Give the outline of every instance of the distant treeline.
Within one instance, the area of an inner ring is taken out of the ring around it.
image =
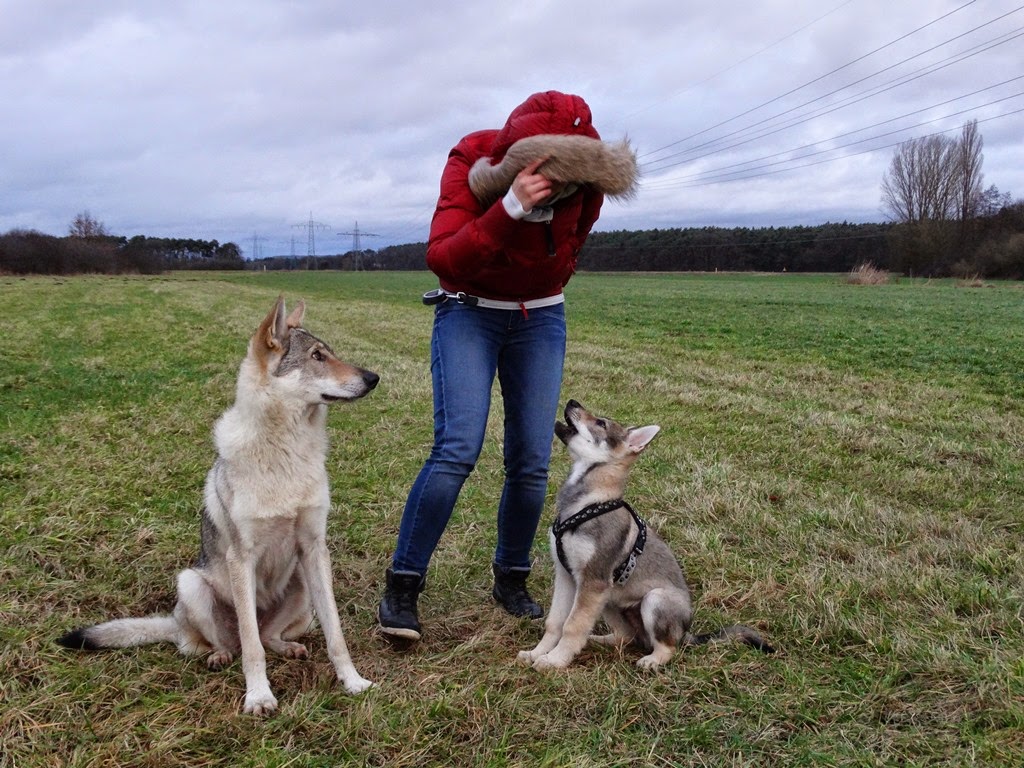
[[[582,251],[577,268],[582,271],[846,271],[862,261],[888,262],[888,234],[893,225],[841,223],[807,227],[769,228],[701,228],[598,232],[592,233]],[[426,243],[416,243],[334,256],[317,257],[315,264],[305,258],[269,258],[250,263],[249,268],[262,269],[425,270]]]
[[[579,271],[687,271],[846,272],[866,262],[882,270],[916,276],[947,276],[1024,279],[1024,201],[1016,201],[989,215],[963,222],[941,221],[895,224],[828,223],[816,226],[753,228],[682,228],[592,233],[579,257]],[[153,274],[176,269],[341,270],[425,270],[426,243],[416,243],[321,257],[272,257],[246,262],[236,244],[183,238],[114,237],[107,235],[55,237],[32,231],[15,230],[0,236],[0,273],[17,274],[134,273]]]
[[[831,223],[815,226],[752,228],[683,228],[591,233],[577,264],[580,271],[691,271],[846,272],[868,262],[880,269],[915,276],[973,276],[1024,280],[1024,202],[1017,202],[990,216],[971,220],[966,227],[957,222],[928,222],[916,224]],[[314,258],[270,257],[246,264],[251,269],[425,270],[426,243],[416,243]]]
[[[862,261],[889,262],[888,234],[893,225],[881,224],[852,224],[844,222],[810,227],[726,228],[706,227],[702,228],[601,232],[591,234],[580,258],[579,269],[604,271],[686,271],[846,272]]]
[[[180,238],[115,237],[106,235],[54,237],[34,231],[14,230],[0,236],[0,273],[17,274],[48,274],[59,275],[96,273],[111,274],[157,274],[168,270],[187,269],[220,270],[244,269],[244,262],[239,247],[233,243]]]

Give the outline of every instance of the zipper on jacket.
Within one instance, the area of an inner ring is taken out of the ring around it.
[[[545,230],[548,249],[548,256],[553,258],[556,254],[556,247],[554,239],[551,220],[545,223]]]

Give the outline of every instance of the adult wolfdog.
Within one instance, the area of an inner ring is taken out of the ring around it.
[[[325,539],[330,497],[325,461],[327,452],[326,415],[328,403],[360,399],[378,384],[377,374],[340,361],[328,345],[302,328],[303,302],[287,315],[283,298],[279,298],[250,340],[238,377],[235,403],[216,422],[213,433],[218,456],[206,478],[199,558],[194,566],[179,573],[174,614],[114,620],[70,632],[56,641],[67,648],[94,650],[172,641],[186,655],[209,653],[206,664],[214,670],[226,666],[240,651],[246,684],[244,711],[258,716],[273,713],[278,706],[266,676],[265,648],[289,658],[307,658],[307,648],[294,640],[310,628],[314,611],[324,631],[328,655],[348,693],[358,693],[373,685],[355,670],[344,639],[333,591],[330,558]]]

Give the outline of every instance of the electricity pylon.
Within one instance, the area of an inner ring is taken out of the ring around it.
[[[306,228],[308,233],[307,266],[308,270],[310,266],[312,262],[312,270],[318,270],[318,264],[316,259],[315,242],[315,229],[326,229],[330,226],[313,220],[311,211],[308,222],[291,225],[294,227]]]
[[[352,232],[339,232],[338,235],[345,236],[353,236],[353,242],[352,250],[353,254],[354,266],[357,272],[362,270],[362,259],[360,237],[380,237],[380,235],[373,233],[361,232],[358,225],[358,221],[356,221]]]

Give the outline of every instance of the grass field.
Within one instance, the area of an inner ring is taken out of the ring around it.
[[[625,422],[661,424],[663,430],[634,470],[630,499],[678,552],[694,590],[697,632],[737,621],[755,625],[780,652],[771,658],[731,644],[688,649],[657,675],[639,671],[633,654],[588,648],[568,671],[543,675],[515,663],[516,652],[537,642],[541,626],[503,615],[489,599],[494,510],[501,483],[499,433],[494,428],[433,564],[420,608],[426,634],[418,646],[399,653],[376,633],[374,614],[405,495],[429,446],[431,409],[427,360],[431,316],[417,296],[434,285],[428,274],[246,274],[0,279],[4,318],[0,354],[0,766],[334,766],[1021,765],[1024,755],[1024,291],[1019,283],[970,288],[951,282],[902,281],[872,288],[846,285],[839,276],[666,275],[578,275],[568,287],[569,354],[563,394]],[[364,401],[334,408],[330,419],[335,589],[356,666],[380,687],[354,698],[335,685],[319,632],[310,636],[311,661],[268,660],[269,675],[282,710],[266,721],[239,713],[244,686],[239,663],[218,674],[166,645],[96,654],[70,654],[52,642],[65,629],[97,620],[171,609],[174,577],[197,553],[200,488],[213,456],[209,427],[233,397],[235,374],[249,335],[278,294],[307,300],[307,325],[346,358],[381,373],[382,385]],[[546,537],[539,537],[533,586],[545,605],[550,600],[551,566]],[[560,446],[552,464],[552,489],[568,469]]]

